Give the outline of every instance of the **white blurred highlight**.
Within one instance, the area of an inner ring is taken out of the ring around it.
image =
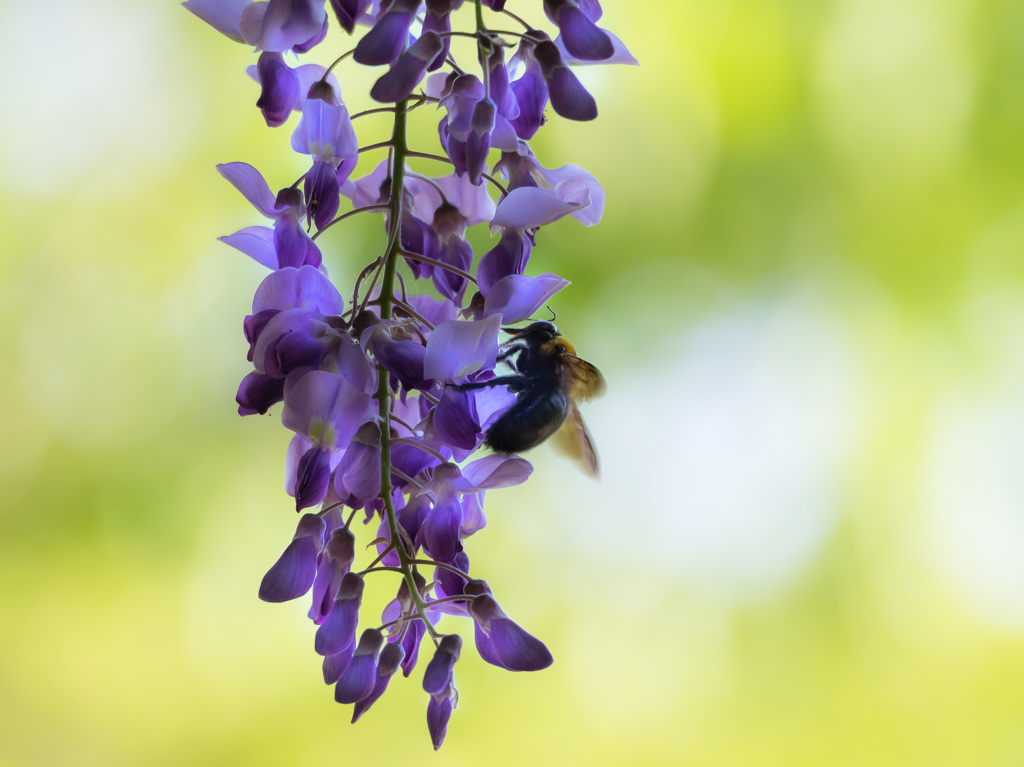
[[[693,591],[726,601],[757,599],[778,588],[814,560],[833,529],[837,517],[841,463],[847,455],[858,402],[855,364],[842,330],[822,305],[798,298],[739,307],[704,318],[686,330],[665,336],[656,347],[656,355],[633,369],[630,378],[611,381],[607,398],[585,407],[585,415],[599,445],[604,473],[600,483],[565,482],[548,490],[562,499],[552,507],[572,510],[557,516],[564,537],[594,556],[636,570],[680,576]]]

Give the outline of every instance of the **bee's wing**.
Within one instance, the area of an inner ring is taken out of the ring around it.
[[[576,356],[568,354],[562,354],[561,361],[565,367],[565,371],[572,382],[568,390],[571,399],[579,401],[585,401],[599,397],[605,393],[606,385],[603,376],[595,366]]]
[[[569,411],[563,424],[553,436],[552,443],[555,449],[580,464],[584,471],[593,478],[597,479],[599,475],[598,459],[592,438],[575,403],[570,401]]]

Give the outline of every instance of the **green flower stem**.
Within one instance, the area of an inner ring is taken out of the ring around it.
[[[378,365],[378,387],[377,394],[381,435],[381,497],[384,502],[390,536],[400,563],[399,570],[403,573],[419,618],[436,644],[439,634],[427,616],[425,603],[417,588],[412,560],[414,553],[406,551],[401,539],[392,497],[390,415],[389,373],[382,365]],[[392,317],[394,284],[400,247],[406,158],[408,150],[406,130],[407,122],[406,99],[395,106],[394,132],[390,144],[392,148],[392,175],[389,206],[389,222],[388,243],[384,258],[384,267],[379,304],[381,318],[389,321]]]

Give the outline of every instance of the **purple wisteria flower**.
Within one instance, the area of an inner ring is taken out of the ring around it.
[[[454,676],[465,643],[449,622],[472,620],[475,651],[489,664],[511,671],[540,671],[554,662],[546,645],[510,618],[470,561],[467,540],[487,525],[486,493],[525,482],[534,468],[512,449],[478,453],[509,413],[524,410],[537,352],[510,325],[528,320],[570,282],[536,267],[537,230],[569,216],[590,227],[602,219],[605,193],[593,175],[573,164],[547,168],[528,144],[552,112],[569,120],[592,120],[598,105],[572,70],[580,64],[636,63],[622,42],[604,27],[598,0],[541,0],[548,33],[505,11],[505,0],[189,0],[182,5],[217,31],[251,49],[256,117],[274,129],[291,123],[289,146],[299,156],[302,175],[270,183],[252,164],[228,161],[217,169],[265,219],[220,238],[265,269],[242,327],[250,366],[235,394],[240,415],[266,414],[280,404],[281,422],[293,434],[285,456],[285,488],[300,515],[290,542],[265,574],[257,593],[266,602],[307,598],[324,681],[358,721],[398,678],[410,676],[420,660],[428,733],[435,750],[442,745],[459,699]],[[372,245],[341,233],[340,222],[356,213],[379,217],[380,240]],[[355,94],[361,108],[351,110],[341,92],[357,67],[375,67],[369,92]],[[364,604],[367,582],[392,578],[393,598],[380,613]],[[377,143],[360,137],[355,121],[368,114],[388,115],[390,130]],[[416,120],[437,133],[432,146],[410,146],[408,125]],[[333,23],[358,39],[319,57]],[[560,377],[549,387],[570,427],[584,428],[567,415],[570,392]],[[477,51],[464,62],[453,59],[453,35],[472,37]],[[467,230],[484,225],[495,240],[477,252]],[[353,285],[332,282],[327,266],[357,276]],[[563,360],[577,359],[569,344],[551,335]]]

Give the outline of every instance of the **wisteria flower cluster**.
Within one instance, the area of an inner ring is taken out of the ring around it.
[[[435,748],[440,747],[458,699],[453,673],[463,640],[436,628],[442,614],[472,618],[476,650],[486,662],[513,671],[541,670],[553,662],[547,647],[506,615],[486,581],[472,575],[464,540],[485,526],[486,491],[523,483],[533,469],[519,456],[493,453],[471,460],[490,424],[516,399],[505,387],[478,385],[496,377],[502,327],[527,319],[569,283],[555,273],[527,273],[538,228],[570,215],[589,227],[601,219],[605,195],[593,175],[574,165],[546,169],[527,143],[544,123],[547,106],[569,120],[592,120],[597,104],[572,71],[574,64],[635,62],[618,38],[597,25],[603,12],[597,0],[543,0],[543,12],[558,31],[555,39],[505,8],[505,0],[476,0],[461,29],[454,20],[464,0],[187,0],[185,7],[225,36],[254,48],[259,57],[247,72],[260,86],[256,104],[269,127],[283,126],[299,113],[289,142],[308,167],[299,180],[275,193],[258,170],[240,161],[217,169],[271,223],[243,228],[221,239],[268,269],[243,324],[252,369],[236,392],[240,415],[262,414],[282,402],[282,424],[294,434],[286,458],[286,487],[301,515],[292,540],[261,582],[259,597],[274,603],[312,594],[309,616],[317,626],[313,645],[338,702],[353,705],[353,723],[385,692],[393,676],[414,671],[425,636],[432,650],[423,673],[428,729]],[[362,271],[344,296],[328,276],[318,239],[328,228],[360,213],[383,217],[380,253],[341,252]],[[350,115],[336,73],[352,64],[384,68],[368,95],[381,105]],[[378,572],[398,575],[397,593],[378,619],[360,620],[365,578]],[[349,36],[365,27],[355,46],[325,66],[305,59],[322,48],[333,18]],[[435,108],[440,154],[409,147],[407,122],[430,114]],[[360,146],[352,121],[375,112],[394,116],[390,139]],[[361,512],[377,556],[357,571],[354,518]],[[497,244],[477,259],[466,237],[467,227],[487,224]],[[450,47],[454,36],[475,41],[475,61],[457,63]],[[446,174],[430,178],[406,167],[413,158],[446,166]],[[365,155],[379,151],[387,156],[369,167]],[[351,208],[338,215],[343,197]]]

